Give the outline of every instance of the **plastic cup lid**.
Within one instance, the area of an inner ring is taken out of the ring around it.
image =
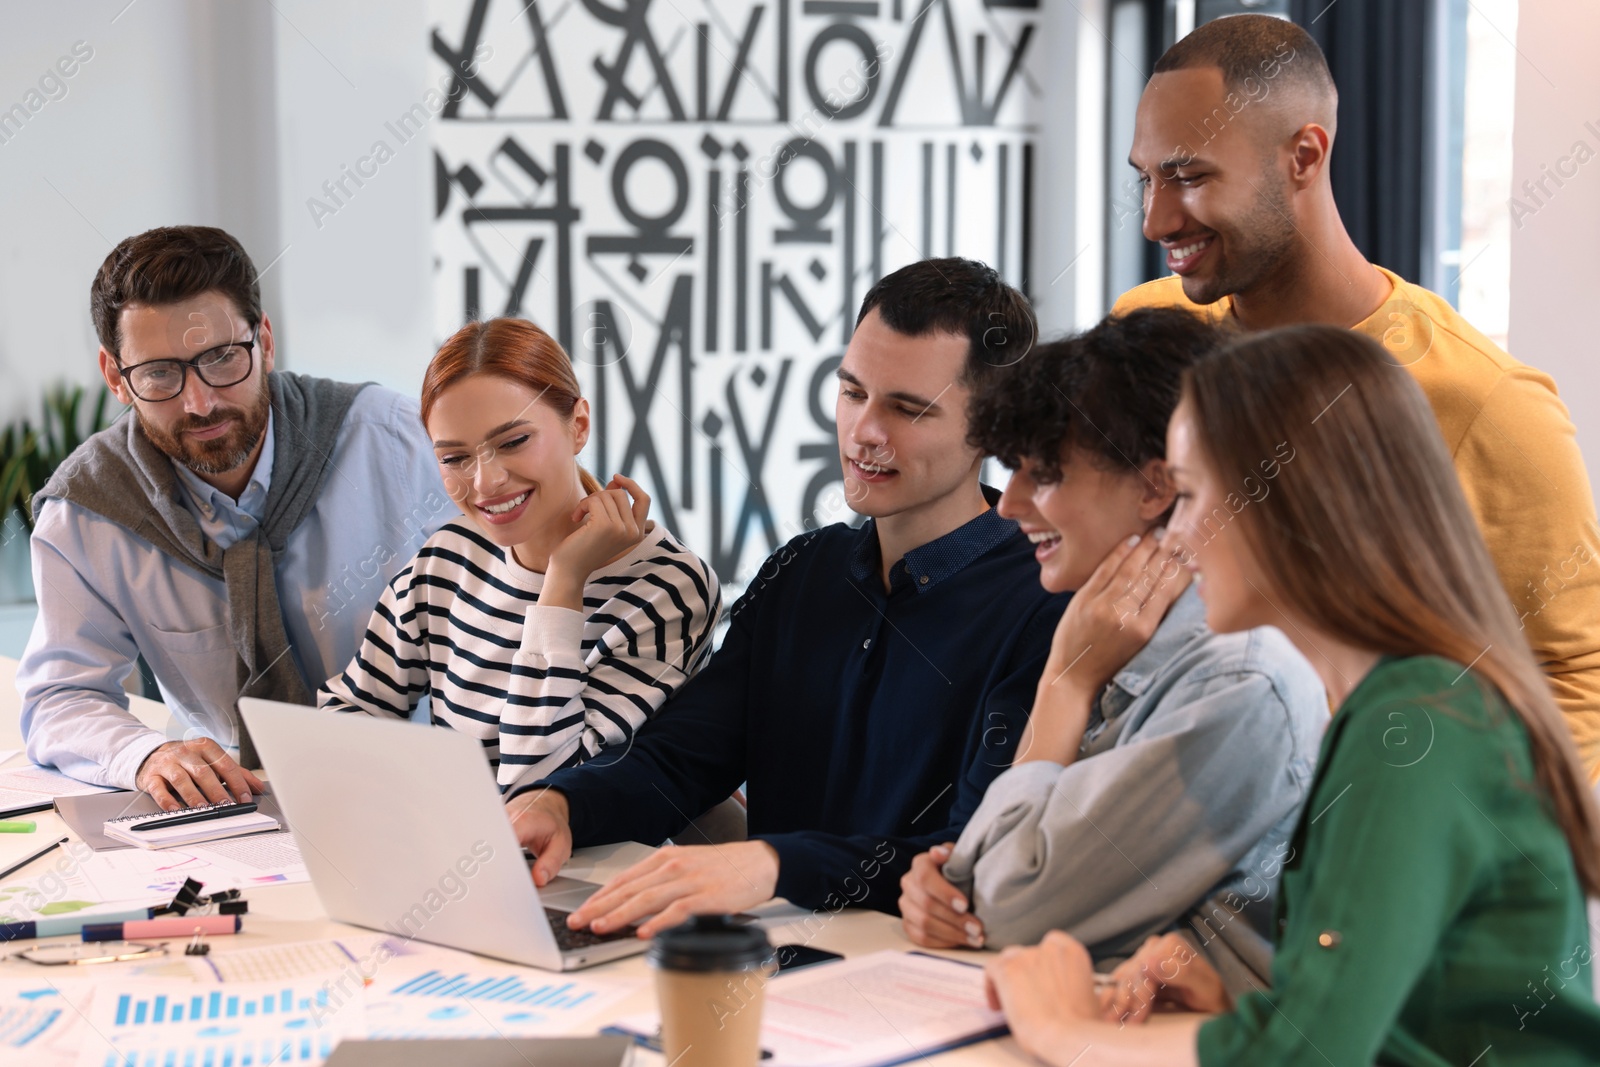
[[[668,970],[696,972],[713,972],[750,969],[769,963],[773,958],[773,949],[765,931],[754,925],[735,924],[728,915],[697,916],[683,924],[660,933],[654,939],[649,951],[649,961],[656,967]]]

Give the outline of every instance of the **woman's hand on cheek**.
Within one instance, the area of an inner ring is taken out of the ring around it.
[[[1082,588],[1075,593],[1056,630],[1043,683],[1066,686],[1091,695],[1100,691],[1147,643],[1177,597],[1189,586],[1190,576],[1169,551],[1161,551],[1161,530],[1122,542],[1105,557]]]
[[[1014,763],[1045,760],[1066,765],[1076,759],[1095,698],[1104,685],[1145,646],[1175,599],[1187,586],[1191,577],[1169,553],[1160,552],[1160,531],[1119,544],[1098,566],[1082,589],[1076,592],[1056,628],[1048,661],[1037,688],[1034,705]]]

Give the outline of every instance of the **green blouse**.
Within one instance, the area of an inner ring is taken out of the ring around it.
[[[1210,1020],[1200,1030],[1198,1049],[1202,1065],[1313,1064],[1323,1067],[1600,1064],[1600,1009],[1595,1002],[1585,904],[1565,838],[1535,788],[1526,731],[1500,695],[1455,664],[1439,658],[1383,659],[1346,699],[1324,735],[1316,777],[1281,878],[1272,989],[1243,995],[1233,1013]]]

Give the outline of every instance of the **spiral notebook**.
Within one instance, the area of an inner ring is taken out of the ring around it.
[[[125,816],[157,814],[161,809],[147,793],[120,791],[89,796],[57,798],[55,807],[72,832],[96,852],[112,851],[135,847],[134,843],[105,833],[105,824],[110,820]],[[273,796],[269,793],[254,797],[259,811],[273,817],[282,825],[288,824]]]
[[[102,829],[107,836],[147,849],[160,849],[244,835],[278,830],[281,826],[277,819],[258,810],[236,815],[141,829],[143,825],[158,822],[176,813],[166,812],[132,814],[106,820]]]

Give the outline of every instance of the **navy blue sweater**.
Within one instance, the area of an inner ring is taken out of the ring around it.
[[[747,782],[749,835],[771,843],[781,859],[777,893],[804,907],[837,909],[851,904],[896,912],[900,878],[917,852],[958,837],[992,779],[1009,766],[1028,714],[1054,629],[1069,597],[1042,591],[1031,545],[1015,525],[991,509],[957,530],[912,551],[892,569],[890,592],[884,592],[874,523],[855,529],[841,523],[798,537],[774,553],[733,608],[727,637],[710,662],[637,731],[629,751],[558,772],[543,781],[568,797],[575,847],[627,840],[658,844]]]

